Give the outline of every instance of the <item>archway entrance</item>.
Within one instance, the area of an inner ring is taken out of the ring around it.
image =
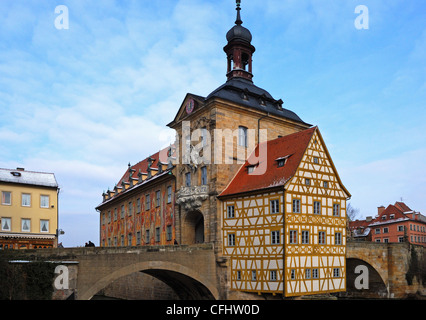
[[[182,231],[183,237],[183,244],[189,244],[187,245],[193,244],[204,243],[205,238],[204,233],[204,218],[202,213],[198,211],[194,211],[187,213],[187,214],[184,220]]]

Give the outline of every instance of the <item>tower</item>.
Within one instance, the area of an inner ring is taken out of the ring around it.
[[[255,47],[251,44],[252,36],[249,30],[242,26],[241,14],[240,13],[241,9],[240,5],[241,1],[237,0],[237,17],[234,25],[228,32],[226,36],[228,43],[224,48],[224,50],[227,55],[227,78],[228,80],[235,77],[240,77],[252,81],[253,76],[252,71],[252,56],[255,51]]]

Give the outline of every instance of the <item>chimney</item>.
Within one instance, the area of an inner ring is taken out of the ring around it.
[[[378,215],[380,215],[385,209],[385,207],[383,206],[379,206],[378,209]]]

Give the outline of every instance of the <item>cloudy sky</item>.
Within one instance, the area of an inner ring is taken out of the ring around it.
[[[222,48],[226,43],[225,35],[235,22],[235,1],[231,0],[68,0],[0,0],[0,168],[24,167],[28,170],[54,172],[60,186],[60,227],[67,233],[59,239],[67,246],[79,246],[90,240],[99,244],[98,215],[94,208],[101,202],[103,191],[114,186],[126,169],[128,163],[134,164],[167,145],[170,131],[166,126],[174,117],[187,92],[205,96],[226,81],[226,58]],[[254,83],[270,92],[275,99],[283,99],[285,107],[297,113],[305,122],[318,125],[343,182],[352,195],[351,204],[360,211],[359,218],[375,214],[378,206],[391,204],[402,199],[413,209],[426,213],[426,124],[426,4],[424,0],[255,0],[242,0],[242,19],[253,35],[252,43],[256,48],[253,64]],[[68,8],[68,22],[64,11],[54,12],[59,4]],[[358,5],[364,5],[364,11],[354,11]]]

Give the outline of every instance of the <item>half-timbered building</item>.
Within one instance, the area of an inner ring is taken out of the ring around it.
[[[341,182],[318,128],[314,127],[309,129],[266,142],[263,148],[258,147],[248,160],[240,169],[219,197],[222,201],[223,237],[224,241],[223,252],[230,259],[231,289],[251,292],[281,294],[288,296],[345,291],[346,215],[346,200],[350,195]]]

